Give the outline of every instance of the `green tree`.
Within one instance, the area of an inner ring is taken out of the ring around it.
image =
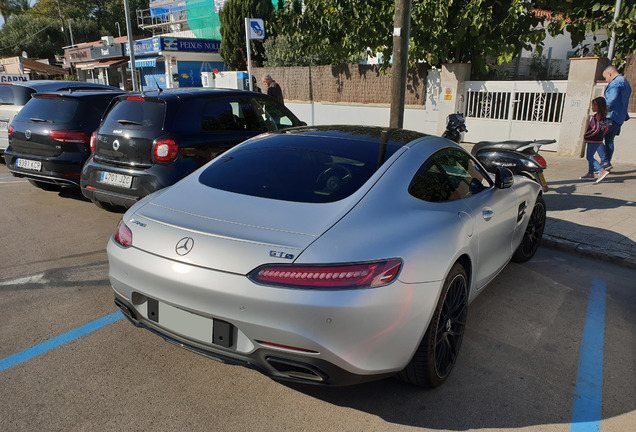
[[[541,43],[546,33],[536,27],[541,21],[528,11],[530,4],[527,0],[458,0],[447,2],[435,0],[412,0],[409,59],[414,63],[425,60],[432,65],[448,62],[471,62],[478,71],[487,71],[489,62],[502,63],[510,60],[524,49]],[[395,4],[393,0],[371,0],[364,2],[353,0],[306,0],[304,13],[298,16],[297,11],[281,10],[277,12],[278,43],[292,46],[319,64],[337,64],[349,62],[353,58],[358,58],[369,48],[373,54],[379,52],[383,54],[384,66],[388,65],[392,52],[392,39]],[[269,42],[267,56],[276,59],[278,53],[284,51],[276,47],[277,42]],[[292,25],[282,24],[291,21]]]
[[[0,32],[0,56],[14,56],[19,55],[24,51],[28,52],[29,57],[36,58],[49,58],[60,52],[64,41],[63,36],[59,27],[59,21],[46,17],[34,17],[24,14],[12,16],[5,23]]]
[[[556,36],[566,31],[570,33],[573,48],[579,47],[577,55],[589,55],[604,56],[608,54],[608,46],[610,36],[613,30],[616,35],[616,41],[613,61],[618,65],[623,64],[627,56],[636,52],[636,1],[623,1],[618,19],[614,22],[616,0],[538,0],[537,5],[552,11],[556,20],[550,23],[548,27],[550,34]],[[595,38],[591,43],[583,44],[587,34],[601,33],[607,35],[607,39],[598,40]]]
[[[271,0],[228,0],[224,5],[219,15],[221,23],[221,31],[222,39],[219,53],[223,58],[228,68],[236,70],[245,70],[247,66],[246,61],[245,25],[244,18],[260,18],[264,20],[266,29],[266,36],[273,29],[269,24],[273,16],[274,8]],[[251,58],[255,65],[262,65],[265,58],[265,53],[262,41],[251,41],[250,49],[251,51]]]

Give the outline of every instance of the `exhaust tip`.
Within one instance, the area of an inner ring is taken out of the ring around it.
[[[266,360],[271,367],[281,374],[287,377],[315,382],[324,382],[328,379],[328,375],[313,366],[290,360],[272,357],[267,357]]]

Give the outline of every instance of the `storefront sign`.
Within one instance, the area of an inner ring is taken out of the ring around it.
[[[172,38],[158,37],[134,42],[135,50],[135,54],[142,54],[155,53],[161,51],[192,52],[215,53],[219,51],[220,45],[220,41],[216,40],[202,39],[194,39]],[[129,55],[129,48],[127,43],[125,46],[125,55]]]
[[[14,82],[23,81],[29,81],[29,76],[25,75],[6,74],[2,73],[0,75],[0,83]]]
[[[95,46],[90,49],[92,59],[108,58],[113,57],[119,57],[123,56],[122,44],[114,44],[116,45],[104,46]]]
[[[85,48],[77,48],[67,49],[65,53],[65,57],[68,58],[71,63],[80,62],[86,61],[91,59],[91,47],[87,47]]]

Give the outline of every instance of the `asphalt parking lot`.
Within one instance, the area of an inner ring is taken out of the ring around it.
[[[133,327],[117,312],[108,280],[105,247],[122,214],[103,211],[74,192],[48,192],[35,188],[25,180],[11,177],[5,166],[0,164],[0,218],[3,238],[0,254],[0,431],[172,430],[267,431],[462,431],[466,430],[583,431],[634,431],[636,422],[636,270],[544,248],[527,265],[510,264],[469,308],[468,326],[458,363],[449,381],[437,390],[422,390],[391,379],[345,388],[325,388],[276,382],[249,369],[222,364],[167,343],[149,332]]]

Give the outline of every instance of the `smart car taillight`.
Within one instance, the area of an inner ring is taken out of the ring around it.
[[[179,148],[177,143],[173,140],[169,139],[166,139],[155,142],[153,146],[153,157],[156,161],[161,162],[170,162],[176,158]]]
[[[126,225],[123,221],[120,221],[116,231],[113,237],[114,241],[121,246],[126,248],[132,246],[132,233],[130,229]]]
[[[95,151],[96,143],[96,133],[95,131],[91,134],[90,141],[90,151],[93,152]]]
[[[70,143],[89,144],[90,139],[84,132],[76,131],[50,131],[49,137],[57,141],[66,143]]]
[[[247,276],[253,281],[268,285],[298,288],[321,288],[325,289],[336,288],[372,288],[389,284],[396,278],[401,268],[402,262],[399,258],[387,260],[365,263],[322,265],[265,265],[254,270]]]

